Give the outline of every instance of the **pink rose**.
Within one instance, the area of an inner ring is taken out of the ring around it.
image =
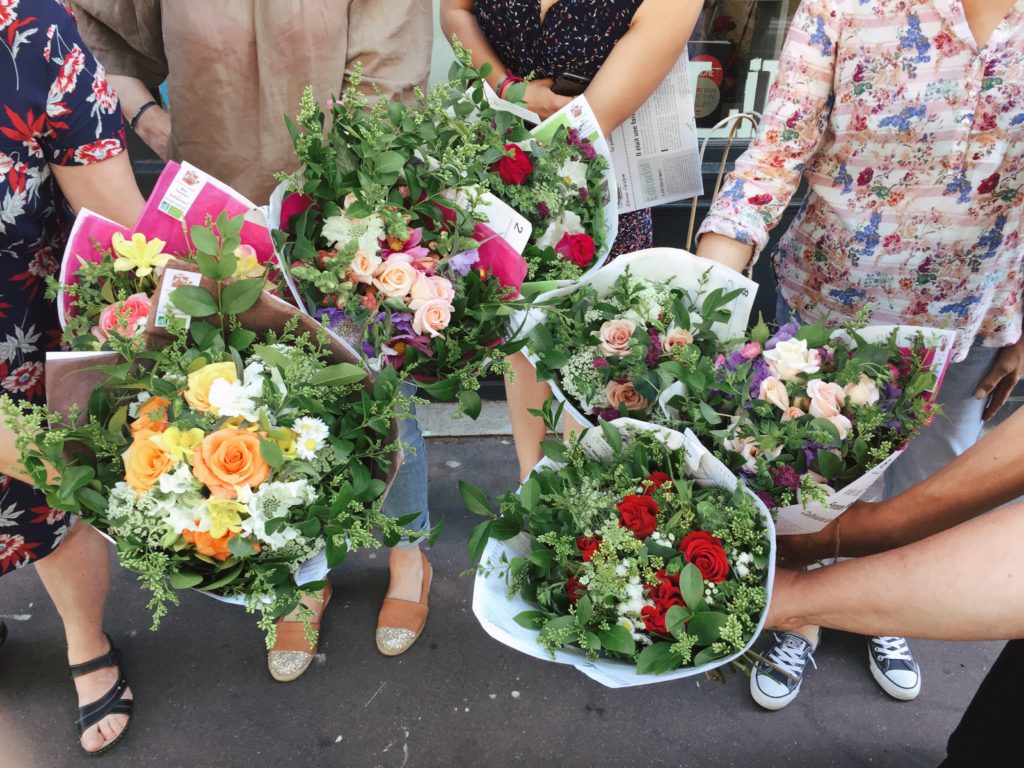
[[[762,400],[766,400],[784,412],[790,407],[790,401],[788,392],[785,384],[779,379],[773,376],[769,376],[762,381],[758,397]]]
[[[100,315],[97,326],[92,329],[93,334],[102,341],[107,340],[111,334],[127,337],[133,336],[142,331],[147,322],[151,305],[149,297],[143,293],[137,293],[128,297],[125,301],[109,305],[103,309]]]
[[[444,300],[435,298],[422,303],[415,312],[412,324],[414,331],[420,335],[428,334],[432,337],[441,336],[441,332],[450,324],[453,307]]]
[[[781,418],[781,422],[786,422],[800,417],[806,415],[804,411],[800,408],[795,406],[790,406],[784,410]]]
[[[455,300],[455,291],[450,281],[443,277],[437,276],[429,277],[421,273],[417,278],[410,291],[411,299],[410,308],[416,310],[422,304],[432,300],[439,299],[449,304]]]
[[[813,417],[830,419],[838,414],[845,401],[846,396],[842,387],[833,382],[826,382],[820,379],[813,379],[807,383],[807,393],[811,399],[809,412]]]
[[[748,360],[754,359],[761,354],[762,348],[760,344],[756,342],[751,342],[746,344],[741,348],[740,353],[741,357]]]
[[[401,258],[405,254],[397,254],[382,263],[378,269],[373,281],[374,285],[388,298],[403,298],[408,295],[420,274],[411,264],[411,259]]]
[[[618,409],[620,403],[625,405],[629,411],[647,410],[651,403],[637,392],[631,381],[621,382],[609,381],[606,388],[606,397],[611,408]]]
[[[662,347],[667,352],[674,347],[679,347],[681,348],[693,343],[693,338],[692,334],[689,330],[677,328],[671,328],[662,340]]]
[[[632,321],[621,319],[603,322],[598,335],[601,341],[600,348],[605,354],[622,357],[628,355],[630,351],[630,342],[636,327]]]
[[[373,284],[376,272],[381,268],[383,261],[378,255],[373,254],[369,254],[362,250],[358,250],[349,267],[351,277],[354,281],[368,285]]]

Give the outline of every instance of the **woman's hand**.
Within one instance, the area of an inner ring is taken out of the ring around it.
[[[991,368],[976,389],[975,398],[981,400],[988,399],[982,417],[984,422],[990,420],[1003,406],[1016,385],[1024,375],[1024,338],[1015,344],[1001,348]]]
[[[534,80],[527,83],[525,100],[527,108],[534,112],[543,120],[549,117],[571,101],[571,97],[555,94],[551,89],[553,85],[553,79],[548,78],[544,79]]]

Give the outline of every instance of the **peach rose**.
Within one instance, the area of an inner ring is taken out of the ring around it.
[[[407,296],[420,274],[411,264],[409,260],[403,259],[398,254],[383,262],[377,271],[373,281],[374,285],[388,298],[403,298]]]
[[[744,460],[743,469],[754,473],[757,469],[757,457],[764,455],[767,460],[773,460],[781,454],[782,446],[777,446],[769,451],[763,450],[755,437],[733,437],[724,440],[722,444],[725,449],[739,454]]]
[[[362,250],[358,250],[349,267],[351,279],[357,282],[367,284],[373,284],[373,278],[383,261],[377,254],[369,254]]]
[[[811,399],[808,411],[813,417],[830,419],[838,414],[845,401],[846,396],[842,387],[833,382],[828,382],[818,379],[813,379],[807,383],[807,393]]]
[[[221,378],[231,383],[237,382],[237,371],[234,362],[221,362],[206,365],[188,375],[187,387],[184,393],[185,399],[194,410],[204,413],[210,412],[209,392],[213,382]]]
[[[600,348],[606,355],[615,355],[621,357],[628,355],[630,351],[630,341],[636,327],[632,321],[620,318],[615,320],[607,321],[602,324],[598,334],[601,341]]]
[[[606,387],[606,397],[611,408],[617,409],[620,404],[624,404],[629,411],[647,410],[650,406],[650,402],[639,394],[631,381],[623,382],[609,381]]]
[[[153,441],[149,439],[151,432],[141,432],[122,455],[125,468],[125,480],[140,496],[148,491],[159,479],[164,474],[173,470],[173,462],[169,454]]]
[[[763,380],[761,384],[758,397],[762,400],[766,400],[784,412],[790,408],[790,401],[788,391],[785,384],[779,379],[773,376],[769,376]]]
[[[411,297],[410,308],[415,310],[424,303],[435,299],[439,299],[449,304],[455,300],[455,291],[450,281],[443,277],[437,276],[429,277],[419,272],[416,282],[413,285],[410,293]]]
[[[674,347],[684,347],[693,343],[693,337],[691,332],[685,329],[675,328],[671,328],[662,340],[663,349],[667,352]]]
[[[420,304],[416,310],[412,323],[413,330],[420,335],[428,334],[432,337],[438,337],[445,328],[450,324],[453,307],[447,302],[441,299],[433,299]]]
[[[862,406],[874,404],[879,400],[880,394],[877,386],[873,380],[865,374],[861,373],[858,382],[846,386],[844,391],[850,403],[856,406]]]
[[[130,427],[133,437],[143,432],[154,433],[161,433],[165,431],[168,425],[168,410],[170,403],[166,398],[156,396],[148,398],[139,408],[137,417]]]
[[[270,468],[260,454],[260,436],[253,432],[228,428],[223,428],[206,437],[193,454],[193,473],[197,480],[207,486],[214,497],[232,499],[237,496],[236,487],[247,486],[254,488],[266,481],[270,474]]]
[[[805,411],[798,407],[794,406],[791,406],[784,410],[781,420],[783,422],[798,418],[805,415]]]
[[[122,302],[117,302],[109,305],[102,310],[99,317],[97,326],[92,329],[93,334],[102,341],[107,340],[112,333],[124,337],[131,337],[142,331],[147,322],[151,306],[150,298],[145,293],[138,293],[130,296]]]
[[[828,418],[828,419],[836,428],[838,430],[841,440],[845,440],[847,436],[853,427],[852,423],[847,417],[840,413]]]
[[[180,535],[189,543],[193,545],[197,553],[221,561],[227,560],[232,554],[227,544],[236,534],[230,532],[219,538],[214,538],[207,532],[192,531],[185,528]]]

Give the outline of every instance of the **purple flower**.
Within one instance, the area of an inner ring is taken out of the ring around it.
[[[648,349],[645,361],[649,368],[656,368],[660,360],[662,347],[660,337],[656,329],[652,328],[648,328],[648,333],[651,343]]]
[[[581,187],[578,192],[578,196],[580,200],[584,202],[588,200],[590,195],[589,190],[585,187]]]
[[[377,351],[372,344],[368,341],[364,339],[361,343],[361,347],[364,355],[370,358],[377,356]]]
[[[415,336],[412,326],[413,315],[409,313],[396,313],[391,316],[392,323],[396,331],[402,334]]]
[[[621,415],[617,409],[608,407],[600,410],[595,411],[595,416],[606,421],[611,421],[617,418]]]
[[[477,249],[473,249],[460,252],[451,257],[448,263],[452,271],[461,277],[466,276],[470,270],[478,263],[480,256]]]
[[[776,508],[778,504],[774,497],[770,492],[762,490],[755,491],[755,495],[770,509]]]
[[[806,441],[802,449],[804,453],[806,465],[809,467],[816,461],[818,452],[822,447],[821,445],[813,441]]]
[[[344,310],[336,308],[324,308],[316,311],[314,315],[316,320],[321,321],[326,317],[328,321],[327,324],[329,328],[334,329],[346,322],[350,319]]]
[[[597,156],[596,150],[595,150],[588,140],[580,144],[581,153],[585,160],[589,161],[593,161]]]
[[[776,486],[787,488],[795,491],[799,489],[800,483],[800,476],[792,466],[785,465],[783,466],[774,466],[769,469],[769,473]]]
[[[595,358],[593,362],[593,366],[595,369],[605,367],[611,364],[609,362],[606,358]]]
[[[571,146],[575,146],[581,143],[581,137],[580,133],[578,129],[574,127],[569,127],[567,133],[567,143]]]
[[[835,362],[834,356],[831,351],[831,350],[826,347],[821,347],[816,350],[818,355],[820,367],[824,370],[828,370],[834,368]]]
[[[893,430],[899,430],[903,427],[899,419],[893,418],[884,422],[884,426],[888,429]]]
[[[794,322],[790,321],[779,328],[775,335],[770,338],[765,345],[765,349],[772,350],[779,343],[793,339],[799,330],[799,326]]]
[[[549,207],[544,201],[538,202],[536,207],[538,215],[544,218],[548,218],[551,212]]]
[[[772,375],[770,367],[763,358],[757,358],[751,364],[753,375],[750,383],[749,396],[756,399],[760,397],[760,388],[763,381]]]

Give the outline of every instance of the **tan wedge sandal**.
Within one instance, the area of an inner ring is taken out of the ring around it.
[[[275,645],[268,651],[268,669],[274,679],[281,682],[293,681],[303,674],[313,661],[317,650],[323,614],[332,596],[332,586],[328,584],[322,594],[322,602],[317,616],[310,622],[312,628],[317,634],[317,641],[311,645],[305,634],[305,627],[303,621],[287,621],[282,619],[277,621],[277,632]]]
[[[424,629],[428,615],[428,599],[432,576],[432,568],[425,555],[421,553],[423,572],[420,602],[415,602],[394,598],[385,598],[379,614],[376,635],[377,648],[384,656],[395,656],[402,654],[414,644]]]

